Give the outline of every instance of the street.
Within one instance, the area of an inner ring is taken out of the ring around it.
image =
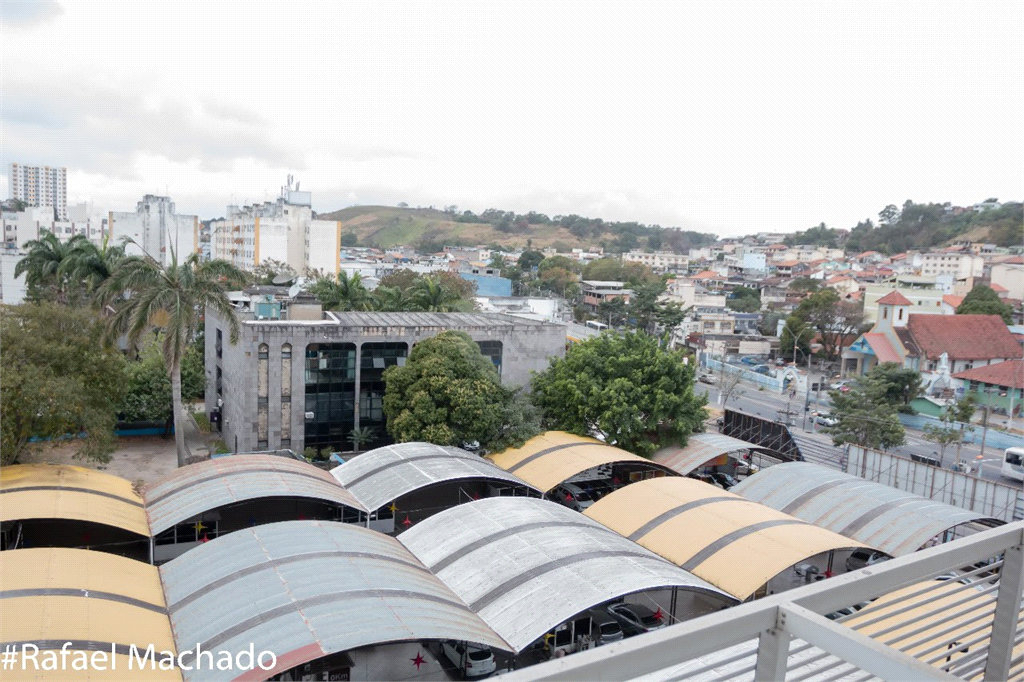
[[[820,432],[822,427],[812,424],[811,413],[815,411],[829,411],[830,403],[827,391],[811,395],[810,408],[805,413],[802,394],[790,400],[788,395],[779,395],[745,382],[740,382],[729,397],[727,405],[722,405],[719,386],[697,382],[696,393],[708,395],[708,406],[722,409],[729,408],[767,419],[783,421],[788,411],[792,425],[789,430],[798,441],[818,443],[823,447],[813,447],[813,454],[807,457],[808,461],[819,461],[835,466],[839,465],[840,450],[832,446],[831,436]],[[976,472],[981,478],[1011,484],[1016,483],[1001,476],[1002,450],[986,445],[984,458],[979,461],[980,448],[978,443],[964,443],[961,449],[961,460],[981,469]],[[941,459],[943,467],[949,468],[956,460],[956,446],[949,446],[941,458],[937,444],[926,440],[921,431],[906,428],[906,444],[892,451],[906,456],[919,455]],[[975,435],[976,440],[980,438],[980,430]],[[829,456],[832,461],[821,461]]]

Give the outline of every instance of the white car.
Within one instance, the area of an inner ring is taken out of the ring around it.
[[[712,385],[717,384],[717,376],[710,374],[703,374],[699,377],[699,381],[703,383]]]
[[[845,392],[849,391],[851,386],[854,382],[851,380],[841,380],[830,385],[829,388],[831,390],[835,390]]]
[[[888,560],[889,556],[881,552],[863,549],[856,550],[847,558],[845,563],[847,571],[853,571]]]
[[[812,416],[812,423],[827,426],[834,426],[838,424],[839,420],[827,412],[815,412]]]
[[[494,673],[496,669],[496,662],[490,648],[470,643],[452,640],[443,640],[442,649],[445,655],[456,667],[463,674],[465,679],[481,679]]]

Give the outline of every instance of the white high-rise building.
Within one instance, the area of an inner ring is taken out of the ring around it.
[[[33,207],[52,207],[55,213],[54,218],[59,221],[67,221],[67,192],[66,181],[67,167],[29,166],[11,162],[9,167],[10,189],[11,198],[18,199]]]
[[[174,202],[167,196],[146,195],[137,203],[136,212],[109,212],[108,217],[108,233],[112,243],[119,243],[123,237],[130,237],[137,245],[129,244],[126,250],[127,254],[139,254],[144,251],[165,266],[171,262],[172,252],[177,254],[178,262],[182,261],[199,247],[199,220],[197,215],[176,215]]]

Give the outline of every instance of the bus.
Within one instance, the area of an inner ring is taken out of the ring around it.
[[[1002,476],[1019,481],[1024,481],[1024,447],[1012,447],[1005,450],[1001,470]]]
[[[598,321],[593,320],[589,320],[584,324],[589,328],[601,331],[608,329],[608,325]]]

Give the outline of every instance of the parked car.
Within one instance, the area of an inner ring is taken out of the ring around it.
[[[595,608],[590,610],[588,614],[591,619],[591,636],[598,646],[622,640],[625,635],[619,620],[607,611],[599,608]]]
[[[816,412],[812,414],[812,423],[827,426],[834,426],[840,422],[837,418],[826,412]]]
[[[699,378],[700,382],[712,385],[717,384],[717,376],[710,374],[702,374]]]
[[[655,613],[644,605],[619,603],[607,606],[607,611],[618,620],[626,637],[664,628],[667,623],[660,613]]]
[[[713,472],[708,475],[724,489],[728,490],[739,483],[739,481],[728,473],[720,472]]]
[[[564,483],[554,488],[548,495],[549,498],[574,510],[581,512],[590,507],[594,502],[593,497],[578,486],[572,483]]]
[[[836,390],[844,393],[850,391],[850,386],[853,382],[850,380],[841,380],[830,385],[829,388],[831,390]]]
[[[496,662],[490,648],[470,643],[452,640],[443,640],[442,649],[445,655],[463,675],[465,679],[481,679],[490,675],[496,671]]]
[[[725,487],[708,474],[691,472],[687,477],[698,480],[713,486],[724,489]]]
[[[890,558],[885,553],[864,549],[857,549],[846,560],[845,564],[848,571],[853,571],[882,562]]]

